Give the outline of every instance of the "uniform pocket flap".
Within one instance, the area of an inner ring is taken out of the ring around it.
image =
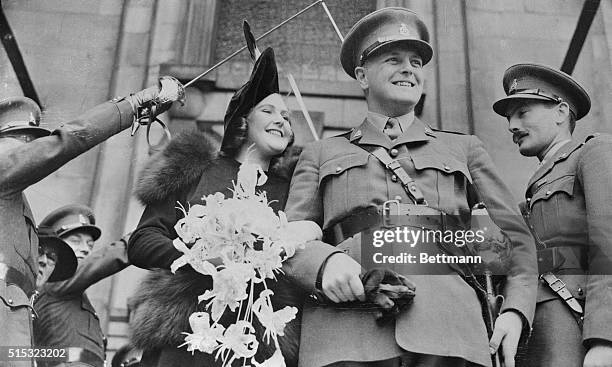
[[[82,309],[83,309],[90,312],[96,319],[98,319],[98,315],[97,313],[91,304],[86,298],[82,298],[82,302],[81,305]]]
[[[26,307],[30,306],[30,301],[25,293],[22,289],[17,286],[13,284],[6,284],[4,281],[0,280],[0,298],[7,306],[12,307]]]
[[[339,175],[351,168],[366,165],[369,159],[369,154],[352,154],[350,155],[337,157],[329,160],[322,164],[320,169],[319,184],[328,176]]]
[[[416,170],[433,169],[449,174],[458,172],[464,175],[470,183],[472,183],[472,179],[466,164],[450,156],[426,155],[416,155],[411,157]]]
[[[557,178],[553,181],[547,183],[540,186],[534,194],[530,203],[531,208],[535,202],[539,200],[547,200],[551,197],[558,193],[564,193],[571,197],[573,193],[575,179],[575,175],[568,175]]]

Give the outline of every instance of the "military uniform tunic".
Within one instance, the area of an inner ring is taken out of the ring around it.
[[[582,333],[569,308],[546,284],[541,282],[539,286],[533,334],[530,341],[527,366],[571,366],[582,365],[585,350],[583,346],[596,339],[612,342],[612,275],[612,216],[612,191],[609,186],[612,175],[612,136],[601,135],[582,141],[571,141],[563,146],[535,172],[528,184],[526,193],[528,221],[539,240],[548,248],[556,247],[565,248],[565,261],[552,272],[563,281],[572,295],[584,305],[584,324]]]
[[[30,314],[26,307],[29,303],[28,297],[34,290],[37,270],[38,240],[35,230],[36,226],[30,207],[23,193],[27,187],[41,180],[75,157],[131,125],[133,115],[131,106],[126,100],[116,103],[105,103],[94,108],[75,120],[65,124],[47,137],[43,137],[8,151],[0,153],[0,231],[0,331],[0,345],[31,345]]]
[[[292,179],[286,211],[289,220],[313,220],[326,230],[361,208],[381,204],[390,199],[399,198],[404,203],[411,203],[409,197],[397,180],[377,159],[361,147],[369,145],[384,147],[417,183],[429,206],[451,214],[469,213],[478,196],[486,205],[492,218],[512,239],[514,249],[510,273],[505,290],[506,300],[504,308],[518,311],[529,323],[532,319],[535,305],[536,273],[535,249],[509,191],[498,174],[481,141],[475,137],[433,130],[417,119],[393,142],[367,119],[358,127],[353,129],[349,135],[329,138],[311,144],[304,149]],[[486,366],[491,365],[487,335],[478,300],[473,289],[456,274],[431,276],[408,276],[416,285],[416,296],[412,305],[398,317],[394,325],[379,327],[369,311],[319,306],[310,303],[305,306],[300,351],[300,365],[307,367],[327,365],[339,361],[372,361],[396,357],[407,351],[418,353],[457,357]]]

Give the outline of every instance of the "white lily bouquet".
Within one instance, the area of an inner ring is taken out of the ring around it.
[[[256,188],[266,183],[267,177],[260,166],[244,162],[239,169],[237,181],[233,183],[233,197],[227,198],[220,192],[203,197],[204,204],[193,205],[187,210],[180,208],[186,216],[174,225],[179,238],[174,240],[174,246],[184,254],[172,264],[171,269],[173,273],[179,268],[188,264],[198,272],[212,277],[212,288],[198,297],[198,302],[206,301],[207,312],[195,312],[188,318],[193,333],[186,333],[184,346],[191,352],[198,351],[215,355],[216,359],[221,358],[224,366],[229,366],[237,359],[244,358],[247,366],[249,361],[253,366],[285,366],[278,339],[284,332],[284,326],[296,316],[297,308],[287,306],[279,310],[273,310],[271,299],[273,292],[268,286],[281,271],[282,262],[292,256],[301,243],[290,239],[287,220],[283,212],[276,214],[270,206],[265,192],[256,192]],[[277,349],[271,358],[259,364],[254,358],[259,345],[253,324],[255,317],[263,327],[265,343],[272,341]],[[238,309],[236,322],[226,327],[220,324],[219,320],[227,309],[234,313]],[[264,290],[256,294],[256,284],[262,285]]]

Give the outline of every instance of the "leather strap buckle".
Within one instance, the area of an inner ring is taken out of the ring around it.
[[[383,203],[382,207],[382,211],[383,225],[387,227],[393,226],[394,221],[391,216],[394,215],[396,216],[396,218],[400,216],[401,212],[400,211],[400,204],[399,200],[388,200]],[[392,206],[395,206],[395,214],[392,214]]]

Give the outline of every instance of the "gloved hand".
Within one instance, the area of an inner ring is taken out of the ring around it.
[[[142,90],[133,94],[126,98],[132,105],[136,109],[149,107],[156,105],[157,107],[156,115],[166,111],[169,109],[173,102],[178,101],[182,104],[184,103],[185,95],[185,91],[183,86],[176,78],[169,76],[160,77],[158,85]]]
[[[380,310],[377,314],[376,319],[377,323],[384,324],[393,320],[404,309],[411,304],[415,295],[416,286],[404,276],[386,268],[375,268],[366,272],[361,277],[365,292],[366,300],[378,306]]]
[[[151,87],[129,95],[126,99],[131,105],[134,112],[135,120],[131,130],[132,136],[138,128],[140,124],[144,125],[148,125],[154,121],[156,116],[166,111],[171,107],[172,103],[178,101],[183,105],[185,98],[185,91],[183,86],[176,78],[168,76],[164,76],[160,78],[157,86]]]

